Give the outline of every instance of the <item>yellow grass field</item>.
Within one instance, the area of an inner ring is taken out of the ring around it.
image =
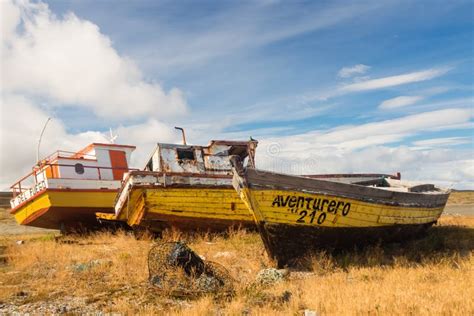
[[[456,191],[451,193],[448,201],[448,205],[473,205],[474,207],[474,191]]]
[[[10,218],[10,217],[13,218],[9,213],[9,209],[1,207],[0,208],[0,221],[2,220],[6,220]]]
[[[474,315],[474,217],[450,217],[446,216],[422,239],[401,244],[390,244],[336,254],[317,253],[303,262],[298,269],[291,270],[287,279],[272,286],[255,285],[254,280],[259,270],[274,265],[266,256],[258,234],[241,231],[230,231],[228,236],[202,235],[192,237],[169,231],[164,237],[165,240],[187,240],[191,248],[205,258],[219,263],[226,267],[235,280],[235,295],[230,298],[202,297],[191,299],[166,296],[148,284],[147,254],[153,243],[150,237],[138,239],[128,233],[97,233],[89,236],[56,238],[52,235],[40,235],[0,237],[0,246],[5,262],[0,264],[0,314],[16,312],[23,313],[82,313],[111,312],[125,314],[157,314],[161,313],[181,315],[303,315],[305,310],[315,311],[319,315]],[[17,244],[17,240],[24,240],[24,244]]]

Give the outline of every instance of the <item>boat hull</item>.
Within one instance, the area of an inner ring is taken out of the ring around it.
[[[261,231],[265,231],[263,238],[267,250],[271,257],[276,260],[279,267],[297,264],[299,259],[315,251],[322,250],[328,251],[346,249],[352,249],[356,247],[362,247],[380,242],[400,242],[420,236],[430,227],[434,224],[434,222],[422,224],[414,224],[383,226],[375,227],[317,227],[317,228],[283,224],[267,223],[263,224],[260,228]]]
[[[113,213],[113,204],[118,190],[73,190],[47,189],[40,192],[15,208],[11,212],[14,216],[18,224],[50,229],[57,229],[69,231],[73,230],[94,228],[98,226],[95,214],[96,212]]]
[[[251,169],[234,172],[234,187],[255,217],[262,239],[269,254],[281,266],[293,264],[295,260],[314,250],[321,249],[335,249],[350,248],[380,241],[401,241],[417,236],[436,222],[443,210],[449,194],[445,192],[431,194],[396,192],[377,188],[277,174]]]
[[[122,208],[118,218],[127,221],[128,226],[145,228],[157,232],[173,227],[183,230],[224,231],[232,227],[255,227],[252,216],[231,185],[224,187],[160,187],[134,186],[129,193],[129,200]]]

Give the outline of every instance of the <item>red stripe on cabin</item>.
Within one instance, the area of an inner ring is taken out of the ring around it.
[[[128,166],[127,164],[126,155],[124,151],[113,150],[109,150],[109,152],[111,164],[113,175],[113,179],[116,180],[122,180],[123,176],[123,175],[127,170]]]

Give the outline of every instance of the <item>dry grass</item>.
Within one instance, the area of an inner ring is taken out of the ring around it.
[[[8,219],[12,217],[9,213],[9,208],[1,207],[0,208],[0,220],[3,220]]]
[[[264,287],[252,284],[258,271],[263,268],[272,266],[265,253],[258,234],[232,230],[227,237],[208,235],[189,236],[170,231],[163,237],[167,240],[187,239],[191,248],[207,259],[220,263],[226,267],[236,280],[236,295],[231,299],[219,299],[208,297],[189,300],[163,296],[147,284],[148,275],[146,261],[152,240],[146,236],[139,240],[124,232],[116,234],[100,233],[84,237],[69,237],[57,240],[53,236],[27,237],[25,244],[17,245],[12,238],[2,240],[8,260],[0,269],[0,313],[12,311],[41,311],[42,305],[53,306],[52,312],[89,312],[97,311],[150,314],[166,313],[170,314],[227,315],[302,314],[305,309],[314,310],[320,315],[359,314],[369,315],[446,314],[468,315],[474,313],[474,270],[474,217],[443,217],[425,238],[403,244],[392,244],[336,254],[317,253],[303,261],[299,271],[292,271],[288,279],[274,286]]]
[[[454,191],[453,193],[452,191],[448,200],[448,205],[474,205],[474,191]]]

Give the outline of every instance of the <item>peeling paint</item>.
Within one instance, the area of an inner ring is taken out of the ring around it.
[[[240,156],[242,160],[249,156],[249,164],[254,167],[255,151],[258,141],[211,141],[208,146],[195,146],[159,143],[154,151],[145,168],[146,171],[165,172],[179,172],[198,173],[202,174],[209,173],[226,174],[231,175],[231,165],[229,159],[230,155],[235,155]],[[192,152],[193,159],[188,158],[180,159],[180,152]]]

